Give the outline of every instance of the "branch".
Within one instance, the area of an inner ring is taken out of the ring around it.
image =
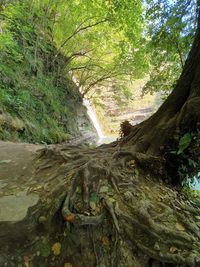
[[[91,64],[86,62],[86,65],[74,67],[70,68],[71,71],[76,70],[80,70],[85,69],[91,71],[95,69],[93,67],[99,68],[101,70],[105,70],[105,68],[104,67],[97,64]]]
[[[84,97],[90,90],[90,89],[99,83],[103,81],[107,80],[116,76],[117,75],[119,74],[115,73],[117,74],[111,73],[110,74],[106,74],[98,79],[90,83],[85,90],[83,94]]]
[[[184,63],[181,52],[179,45],[177,40],[175,40],[176,46],[177,46],[177,50],[180,60],[182,68],[183,70],[184,67]]]
[[[100,24],[108,21],[108,19],[104,19],[104,20],[99,21],[95,23],[87,25],[88,26],[80,27],[86,22],[82,22],[77,28],[72,35],[67,38],[61,45],[58,49],[58,51],[56,55],[55,54],[55,59],[58,56],[61,50],[67,43],[67,42],[80,32],[85,30],[96,26]]]
[[[72,54],[68,57],[67,56],[67,60],[68,64],[72,59],[73,61],[73,58],[78,57],[85,57],[83,56],[88,57],[87,54],[94,50],[95,49],[91,49],[89,50],[84,52],[82,51],[76,52]]]

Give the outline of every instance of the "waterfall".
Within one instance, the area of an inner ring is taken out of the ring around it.
[[[100,125],[96,115],[91,105],[89,100],[85,97],[83,99],[83,105],[86,107],[88,115],[90,118],[95,128],[100,139],[103,138],[104,138],[104,134],[103,133]]]
[[[93,125],[97,132],[99,139],[103,139],[104,137],[104,135],[98,120],[94,110],[93,109],[93,108],[89,100],[85,95],[83,99],[83,104],[86,108],[87,109],[87,113],[90,119],[93,124]],[[77,80],[73,75],[72,78],[73,82],[77,85],[79,90],[82,95],[83,93],[83,91],[82,86],[80,86],[78,81]]]

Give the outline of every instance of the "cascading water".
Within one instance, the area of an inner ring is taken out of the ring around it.
[[[102,139],[104,138],[104,135],[102,131],[101,127],[99,123],[96,115],[91,105],[89,100],[85,97],[83,99],[83,104],[87,109],[88,116],[89,116],[97,132],[99,138]]]
[[[104,139],[105,137],[102,130],[96,115],[89,100],[86,96],[84,96],[83,101],[83,105],[86,107],[88,115],[90,119],[93,124],[95,129],[96,129],[98,136],[100,140]],[[73,75],[72,78],[73,82],[77,85],[81,94],[83,94],[82,86],[80,86],[77,80]]]

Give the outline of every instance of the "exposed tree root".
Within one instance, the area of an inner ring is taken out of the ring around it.
[[[76,168],[62,208],[62,214],[65,219],[72,224],[80,227],[86,225],[97,226],[101,224],[110,217],[117,236],[113,242],[110,249],[116,250],[117,245],[119,249],[120,244],[116,245],[118,239],[125,241],[130,242],[146,255],[150,258],[155,259],[162,263],[170,263],[182,265],[196,266],[200,260],[200,249],[199,245],[200,237],[200,231],[193,214],[199,214],[199,209],[194,207],[192,203],[185,204],[183,200],[177,200],[180,198],[172,189],[168,189],[165,184],[155,184],[151,181],[145,178],[146,172],[139,174],[137,170],[146,169],[152,170],[151,175],[165,175],[163,171],[163,163],[162,159],[138,153],[134,153],[127,151],[121,151],[112,153],[112,148],[107,147],[107,153],[102,156],[100,152],[105,151],[98,148],[92,151],[89,161],[87,152],[82,151],[82,153],[76,156],[75,164],[80,166],[77,172]],[[112,259],[106,266],[113,266]],[[120,265],[120,259],[117,255],[117,265]],[[85,163],[83,165],[83,157],[87,154]],[[99,199],[92,200],[92,194]],[[98,253],[94,251],[95,257],[98,258]]]
[[[127,151],[117,151],[112,145],[99,147],[91,150],[79,147],[47,147],[39,152],[36,162],[36,169],[35,178],[36,184],[41,183],[44,188],[39,202],[29,213],[27,219],[30,223],[35,220],[35,226],[32,226],[31,235],[35,240],[41,231],[43,239],[39,238],[29,247],[30,239],[24,245],[25,249],[23,253],[32,255],[30,260],[33,266],[63,266],[68,262],[75,266],[124,266],[128,267],[163,266],[200,266],[200,229],[198,224],[200,208],[180,194],[162,182],[158,182],[158,176],[165,175],[163,167],[163,160],[155,157]],[[51,246],[56,242],[61,245],[62,251],[57,256],[51,252],[46,256],[38,255],[44,242]],[[151,174],[145,172],[150,166]],[[7,256],[11,253],[8,247]],[[52,173],[48,177],[47,172]],[[13,261],[17,258],[16,254]]]

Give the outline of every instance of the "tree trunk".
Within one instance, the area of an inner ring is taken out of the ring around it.
[[[198,18],[198,25],[193,45],[187,59],[181,75],[174,89],[165,102],[161,106],[155,114],[145,121],[133,127],[130,134],[122,139],[120,143],[120,150],[122,151],[127,150],[135,153],[138,152],[144,153],[147,155],[159,156],[159,157],[163,156],[163,160],[162,164],[164,164],[167,172],[163,177],[165,180],[169,170],[169,172],[171,183],[178,186],[182,181],[178,174],[179,166],[178,166],[180,162],[174,156],[170,155],[170,150],[178,150],[178,141],[175,139],[179,139],[186,133],[194,134],[198,132],[200,127],[200,50],[200,15]],[[195,156],[198,161],[200,150],[200,148]],[[174,165],[170,162],[174,160]]]
[[[198,25],[194,41],[181,75],[174,89],[165,102],[161,106],[156,113],[144,122],[134,127],[131,134],[123,140],[123,144],[128,146],[133,145],[131,149],[133,151],[138,151],[153,154],[160,154],[160,147],[168,144],[168,142],[175,132],[183,133],[188,131],[195,131],[198,129],[200,120],[200,48],[200,15],[198,18]]]

